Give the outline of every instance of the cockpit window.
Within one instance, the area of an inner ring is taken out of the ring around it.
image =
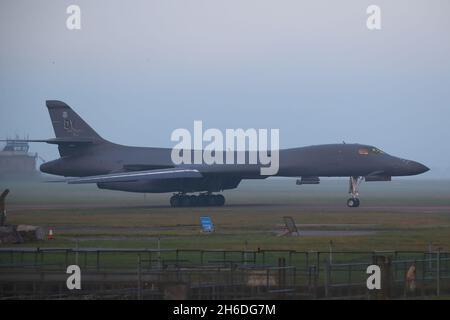
[[[377,148],[373,147],[371,148],[362,148],[358,149],[358,154],[361,155],[367,155],[371,154],[375,155],[379,155],[384,153],[383,151]]]
[[[382,154],[385,153],[381,150],[377,148],[372,148],[371,151],[371,153],[379,155],[377,154]]]
[[[369,154],[369,150],[365,148],[362,148],[358,150],[358,154],[363,155],[367,155]]]

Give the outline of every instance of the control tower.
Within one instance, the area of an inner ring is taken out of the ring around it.
[[[34,175],[38,172],[36,169],[37,156],[38,157],[37,153],[29,153],[29,144],[17,138],[15,139],[7,139],[6,144],[3,149],[0,153],[0,176],[23,176]]]

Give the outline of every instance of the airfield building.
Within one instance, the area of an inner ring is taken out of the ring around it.
[[[29,143],[21,141],[12,139],[8,139],[5,146],[1,152],[0,150],[0,176],[13,176],[18,175],[23,176],[34,175],[37,173],[36,166],[37,157],[38,157],[37,153],[29,153]]]

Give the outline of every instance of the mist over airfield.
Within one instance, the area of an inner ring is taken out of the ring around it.
[[[423,177],[450,177],[450,40],[450,2],[446,0],[382,1],[347,0],[343,1],[253,0],[201,1],[197,0],[101,1],[30,1],[2,0],[0,6],[0,137],[29,134],[30,138],[47,138],[55,136],[45,105],[47,99],[63,100],[71,106],[103,137],[120,144],[173,147],[170,136],[176,128],[193,129],[193,120],[202,120],[205,128],[279,128],[282,148],[326,143],[353,142],[373,144],[389,153],[422,162],[431,168]],[[366,27],[366,8],[373,3],[381,7],[382,30],[370,32]],[[66,7],[75,3],[81,7],[81,30],[70,31],[66,27]],[[58,157],[56,145],[33,144],[31,148],[48,161]]]

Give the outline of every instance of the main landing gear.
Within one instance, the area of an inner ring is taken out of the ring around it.
[[[223,206],[225,202],[225,197],[219,194],[215,195],[209,193],[205,193],[197,196],[195,195],[178,194],[174,194],[170,199],[170,205],[173,207],[184,207],[217,206]]]
[[[352,176],[354,177],[350,177],[349,184],[349,194],[351,194],[351,199],[350,197],[347,201],[347,206],[350,207],[359,207],[360,203],[360,201],[358,197],[359,195],[358,191],[358,187],[361,182],[363,179],[363,177]]]

